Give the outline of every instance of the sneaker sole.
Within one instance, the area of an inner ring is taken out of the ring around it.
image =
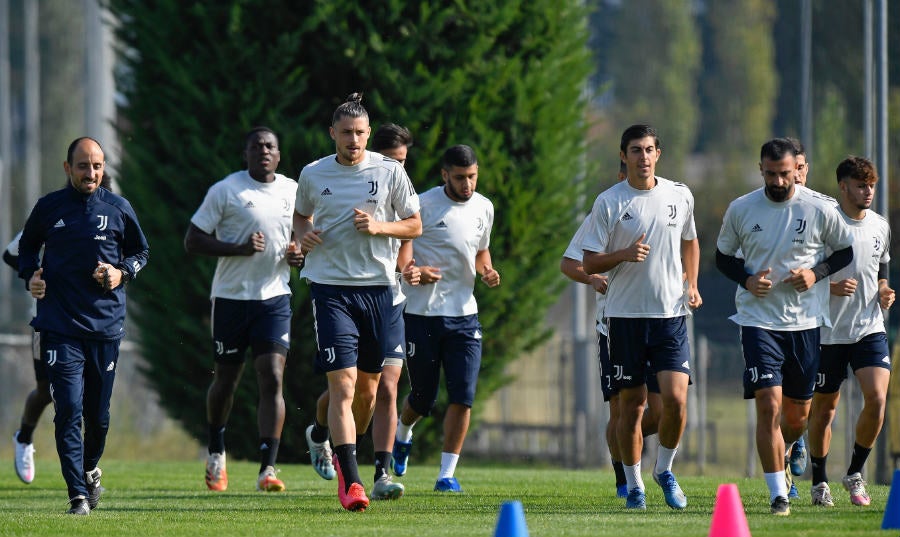
[[[377,494],[373,491],[371,498],[371,500],[382,501],[399,499],[403,496],[404,492],[404,488],[396,488]]]

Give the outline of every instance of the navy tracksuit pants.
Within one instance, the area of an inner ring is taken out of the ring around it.
[[[119,352],[119,340],[96,340],[70,337],[54,332],[42,331],[41,336],[41,359],[46,365],[56,414],[54,418],[56,445],[60,460],[62,473],[68,488],[69,499],[81,495],[86,497],[88,493],[85,477],[86,470],[93,470],[97,465],[104,451],[110,418],[110,403]]]

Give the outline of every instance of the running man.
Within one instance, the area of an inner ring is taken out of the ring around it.
[[[234,395],[244,369],[246,350],[250,348],[257,379],[259,397],[257,410],[260,453],[260,467],[256,488],[261,491],[278,492],[285,490],[285,485],[276,475],[275,465],[285,417],[285,405],[282,392],[283,378],[290,341],[290,267],[300,267],[303,259],[291,237],[293,209],[297,186],[295,181],[276,172],[280,159],[279,141],[275,133],[266,127],[255,127],[246,135],[243,154],[247,169],[232,173],[210,187],[201,205],[193,216],[184,240],[185,250],[190,254],[213,256],[218,258],[211,288],[214,373],[207,395],[208,450],[205,481],[210,491],[225,491],[228,485],[225,448],[225,430],[232,408]]]
[[[397,389],[405,357],[405,329],[403,321],[403,312],[405,301],[399,279],[395,278],[391,288],[393,299],[388,334],[389,340],[376,396],[372,427],[375,473],[371,499],[376,500],[400,499],[404,492],[404,485],[393,482],[389,472],[392,446],[398,417],[397,406]],[[330,480],[336,476],[332,460],[332,452],[328,438],[327,420],[329,399],[327,390],[318,398],[315,420],[305,431],[312,465],[321,477]],[[391,123],[380,125],[372,136],[372,150],[397,161],[405,167],[408,151],[413,142],[411,133],[404,127]],[[411,283],[418,283],[418,268],[408,267],[403,276]],[[392,239],[395,258],[401,241]]]
[[[294,230],[307,261],[300,275],[309,280],[318,350],[315,360],[316,370],[326,374],[329,394],[328,425],[334,446],[333,462],[338,479],[338,494],[342,507],[352,511],[362,511],[370,504],[359,474],[356,456],[356,436],[367,429],[372,416],[384,359],[388,351],[388,334],[397,261],[392,239],[412,239],[419,236],[422,230],[418,197],[402,165],[398,161],[365,149],[371,132],[368,113],[361,103],[362,94],[354,93],[334,111],[330,131],[337,153],[308,164],[300,173],[294,216]]]
[[[853,262],[830,276],[830,308],[831,326],[823,326],[821,330],[821,356],[809,420],[809,434],[812,468],[812,504],[832,508],[833,500],[828,483],[826,464],[832,435],[831,428],[840,396],[839,388],[847,376],[847,365],[851,367],[863,393],[864,405],[857,420],[853,453],[846,474],[841,480],[854,505],[866,506],[871,503],[861,472],[884,422],[887,391],[891,372],[890,353],[882,311],[890,308],[895,299],[895,291],[888,286],[890,231],[887,219],[870,210],[878,177],[874,165],[867,159],[852,156],[843,160],[836,169],[839,192],[840,214],[851,232],[854,252]]]
[[[455,145],[446,150],[442,157],[441,174],[444,184],[431,189],[421,195],[423,231],[422,236],[401,246],[398,264],[406,266],[413,261],[420,271],[419,285],[413,286],[404,280],[404,293],[408,296],[405,317],[407,344],[407,362],[411,391],[405,399],[397,426],[393,452],[393,471],[399,477],[406,473],[412,442],[412,428],[421,418],[430,414],[437,400],[442,368],[449,399],[443,425],[444,435],[440,471],[434,487],[434,491],[456,493],[463,491],[454,474],[469,426],[481,361],[482,335],[476,299],[473,294],[476,274],[489,287],[500,286],[500,275],[493,267],[489,246],[494,214],[493,203],[477,192],[478,164],[474,149],[465,145]]]
[[[104,488],[100,485],[102,472],[98,465],[104,451],[110,420],[110,405],[121,341],[125,334],[126,286],[146,264],[149,256],[149,247],[130,202],[101,187],[106,162],[100,143],[90,137],[79,137],[70,144],[63,167],[68,179],[66,187],[38,199],[25,225],[19,243],[19,274],[37,302],[37,313],[30,325],[40,333],[41,356],[46,366],[55,409],[55,427],[56,445],[70,505],[68,515],[87,515],[98,506]]]
[[[785,471],[786,446],[798,439],[805,431],[819,360],[820,326],[828,321],[827,283],[816,284],[848,264],[853,257],[850,233],[834,206],[834,200],[804,187],[796,187],[797,162],[793,143],[784,137],[765,142],[761,148],[759,165],[765,186],[733,201],[726,210],[717,243],[716,263],[719,270],[738,285],[735,300],[737,313],[730,318],[741,327],[741,338],[746,369],[743,376],[744,399],[754,399],[757,413],[756,444],[770,496],[771,513],[780,517],[791,514],[788,494],[790,473]],[[740,249],[743,259],[735,255]]]
[[[668,507],[684,510],[688,501],[671,470],[686,422],[687,391],[690,380],[690,352],[685,317],[703,303],[698,289],[699,247],[693,215],[695,199],[687,186],[655,175],[655,167],[662,153],[656,130],[647,125],[631,125],[621,136],[620,157],[627,165],[627,179],[600,194],[595,201],[591,215],[593,225],[582,242],[584,271],[588,274],[607,273],[609,279],[605,314],[609,321],[609,350],[614,379],[619,389],[619,421],[616,433],[628,489],[625,507],[631,509],[646,509],[645,489],[641,474],[641,453],[643,445],[642,418],[648,398],[646,379],[648,368],[656,373],[662,400],[662,408],[658,426],[659,448],[653,478],[662,488]]]
[[[618,497],[626,499],[628,492],[627,482],[616,436],[619,414],[619,405],[618,388],[614,383],[608,348],[608,328],[604,310],[608,280],[607,275],[589,275],[584,272],[582,261],[583,257],[582,241],[585,234],[592,224],[588,215],[577,230],[564,253],[560,266],[560,271],[573,281],[591,286],[596,292],[596,328],[598,339],[598,362],[601,379],[601,390],[604,401],[609,403],[609,420],[606,427],[606,440],[610,453],[616,481],[616,492]],[[642,418],[641,429],[644,437],[656,434],[661,401],[655,375],[648,372],[648,407]],[[626,179],[627,169],[625,163],[621,161],[617,181]]]

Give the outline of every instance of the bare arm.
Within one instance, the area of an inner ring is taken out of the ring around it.
[[[608,285],[607,276],[598,274],[588,274],[584,271],[583,264],[579,261],[564,256],[560,264],[560,269],[562,273],[575,282],[581,283],[592,286],[594,290],[604,295]]]
[[[191,254],[215,256],[219,257],[232,256],[249,256],[265,249],[265,238],[262,233],[258,231],[252,234],[245,243],[230,243],[221,241],[211,234],[205,232],[192,223],[189,227],[184,239],[184,249]]]
[[[404,219],[390,222],[384,222],[376,220],[369,214],[358,209],[354,209],[354,224],[357,231],[371,235],[385,236],[403,240],[406,239],[413,239],[421,235],[422,231],[422,225],[420,215],[418,212]]]
[[[295,211],[293,217],[293,230],[295,241],[299,239],[300,251],[304,256],[310,251],[323,242],[319,235],[322,231],[314,229],[313,220],[313,216],[301,215]]]
[[[397,267],[400,271],[404,280],[411,285],[419,285],[421,277],[421,271],[419,267],[415,266],[415,261],[413,257],[413,242],[410,240],[403,240],[398,253]]]
[[[650,245],[642,242],[646,237],[646,234],[642,234],[640,238],[634,243],[626,248],[608,253],[602,252],[594,252],[584,249],[583,262],[584,271],[588,274],[595,274],[607,272],[614,268],[622,262],[643,262],[647,257],[650,251]]]
[[[482,281],[490,287],[495,287],[500,285],[500,275],[492,266],[492,261],[489,249],[485,249],[477,252],[475,259],[475,264],[476,272],[482,275]]]
[[[682,240],[682,244],[681,251],[683,267],[688,285],[688,305],[692,308],[699,308],[702,304],[702,299],[699,292],[698,285],[700,251],[698,238],[691,240]]]

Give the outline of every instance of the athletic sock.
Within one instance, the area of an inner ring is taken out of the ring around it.
[[[671,471],[673,461],[677,452],[678,446],[671,448],[667,448],[659,444],[657,458],[654,471],[656,475],[658,475],[666,471]]]
[[[780,472],[764,473],[764,478],[770,493],[770,502],[779,496],[786,498],[788,497],[788,488],[785,479],[785,475],[783,471]]]
[[[871,451],[871,448],[866,448],[856,443],[855,442],[850,464],[847,471],[848,476],[861,471]]]
[[[356,444],[344,444],[339,446],[334,446],[334,452],[337,457],[340,471],[344,479],[345,493],[349,490],[350,485],[353,483],[363,484],[359,475],[356,456]]]
[[[320,424],[316,418],[313,424],[313,428],[310,434],[312,440],[317,443],[324,443],[328,438],[329,430],[327,425]]]
[[[383,476],[387,474],[387,468],[389,467],[391,458],[391,452],[385,451],[376,451],[374,454],[374,461],[375,471],[374,480],[376,481]]]
[[[24,444],[31,444],[33,440],[33,432],[35,428],[34,426],[21,422],[19,432],[17,438],[17,442]]]
[[[209,434],[208,453],[224,453],[225,449],[224,440],[225,428],[224,424],[220,426],[216,425],[209,425],[208,434]]]
[[[415,424],[407,425],[403,424],[401,420],[398,419],[397,429],[396,431],[395,438],[399,441],[407,443],[411,442],[413,434],[412,433],[412,429]]]
[[[456,466],[459,459],[459,454],[445,452],[441,452],[441,467],[438,479],[449,478],[454,476]]]
[[[268,466],[272,466],[274,469],[280,442],[280,440],[276,438],[260,438],[260,450],[261,460],[260,473]]]
[[[827,453],[825,456],[821,457],[810,456],[810,460],[812,468],[812,480],[813,486],[823,482],[828,482],[826,466],[827,462]]]
[[[623,462],[623,468],[626,479],[627,488],[630,491],[636,488],[643,490],[645,490],[641,475],[641,463],[639,459],[633,466],[625,465]]]
[[[613,461],[612,464],[614,470],[616,481],[616,487],[627,484],[627,482],[622,461]]]

